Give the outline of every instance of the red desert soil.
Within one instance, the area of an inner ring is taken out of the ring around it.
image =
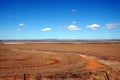
[[[54,59],[49,59],[53,62],[50,63],[37,66],[24,66],[18,67],[20,66],[16,67],[0,67],[0,69],[7,69],[20,68],[25,68],[36,67],[45,66],[52,65],[60,63],[60,60]],[[0,59],[0,62],[9,61],[25,61],[27,59]]]
[[[90,70],[97,70],[102,69],[103,70],[104,69],[105,71],[105,66],[99,62],[93,59],[86,57],[88,56],[82,55],[78,55],[80,56],[86,60],[87,64],[85,67],[85,69]],[[0,78],[0,80],[22,80],[24,79],[12,77],[6,77],[4,78]],[[52,65],[60,63],[60,61],[56,59],[51,59],[55,62],[48,64],[45,65]],[[27,80],[32,80],[32,78],[28,78]],[[34,67],[36,66],[32,66],[30,67]],[[43,66],[43,65],[42,64],[42,66]],[[11,66],[11,68],[12,68],[12,67]]]
[[[79,71],[83,71],[80,69],[86,69],[86,70],[82,72],[85,72],[85,74],[81,77],[86,76],[85,80],[88,80],[87,75],[90,76],[86,73],[88,72],[89,74],[89,71],[96,71],[100,70],[106,71],[106,67],[110,67],[112,66],[107,65],[103,65],[104,63],[97,60],[98,59],[103,59],[103,60],[107,61],[118,62],[120,61],[120,44],[66,44],[68,43],[64,44],[46,44],[40,43],[36,44],[30,43],[25,44],[0,44],[0,68],[1,66],[0,72],[1,76],[4,75],[4,76],[0,78],[0,80],[23,80],[23,77],[24,71],[27,73],[35,75],[34,77],[38,76],[40,75],[35,73],[40,73],[41,76],[43,74],[41,73],[47,72],[54,73],[49,75],[51,75],[58,74],[60,71],[60,74],[69,71],[72,73],[70,74],[77,73],[81,75],[83,73]],[[92,80],[106,80],[103,74],[103,72],[91,72],[90,75],[91,75],[90,77],[96,76],[96,79],[89,79]],[[119,77],[119,76],[120,71],[118,67],[114,69],[116,71],[115,74],[113,70],[114,67],[112,67],[110,71],[114,73],[110,75],[113,75],[114,77]],[[14,74],[10,72],[15,72],[15,76],[17,73],[17,72],[21,73],[22,77],[19,78],[19,76],[8,77],[7,74],[13,75],[11,74]],[[88,57],[90,56],[94,56],[97,58],[97,59],[95,59]],[[119,80],[120,78],[116,78],[118,79],[110,79],[113,80]],[[3,69],[1,68],[6,68],[9,67],[9,69]],[[28,67],[27,69],[25,68],[24,70],[24,67]],[[88,56],[83,56],[85,55],[90,55]],[[115,76],[113,74],[114,74],[117,75]],[[83,55],[78,55],[81,54]],[[116,65],[114,66],[116,67]],[[119,66],[118,64],[117,66]],[[78,80],[80,80],[79,78]],[[84,79],[80,79],[82,80]],[[12,68],[13,67],[15,68]],[[33,71],[30,71],[31,70]],[[10,73],[7,73],[8,72]],[[100,78],[102,79],[99,79]]]
[[[85,69],[92,70],[97,70],[101,69],[105,70],[105,66],[99,62],[93,59],[89,58],[88,57],[84,55],[79,55],[82,57],[86,60],[87,64],[85,67]]]
[[[85,60],[87,63],[85,67],[85,69],[92,70],[105,69],[105,66],[99,62],[93,59],[86,57],[88,56],[82,55],[78,55],[80,56],[85,59]],[[49,59],[53,61],[52,62],[47,64],[36,66],[27,66],[23,67],[25,66],[19,67],[0,67],[0,69],[4,69],[17,68],[23,68],[36,67],[44,66],[57,64],[60,63],[60,60],[54,59]],[[29,59],[0,59],[0,62],[11,61],[25,61]]]

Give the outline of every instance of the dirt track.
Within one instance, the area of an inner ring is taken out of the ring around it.
[[[90,70],[105,70],[106,68],[106,66],[101,63],[100,62],[90,58],[84,55],[79,54],[81,55],[80,56],[86,60],[87,64],[87,66],[86,64],[84,68]]]

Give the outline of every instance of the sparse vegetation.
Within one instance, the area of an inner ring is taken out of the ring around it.
[[[0,80],[4,80],[5,79],[9,80],[10,78],[15,79],[24,79],[24,74],[30,74],[26,76],[28,78],[36,80],[107,80],[107,77],[111,78],[109,79],[112,80],[119,80],[120,70],[120,69],[113,66],[109,65],[104,62],[105,61],[119,62],[120,60],[119,56],[120,48],[119,50],[120,44],[102,44],[82,44],[62,43],[35,43],[15,44],[2,44],[1,42],[0,47]],[[101,67],[103,68],[89,69],[88,69],[84,67],[88,65],[88,61],[84,58],[77,54],[79,54],[86,55],[87,57],[92,59],[93,58],[88,56],[91,56],[95,57],[94,60],[101,62],[101,64],[105,66],[105,68]],[[106,73],[109,69],[110,73],[109,74],[106,78]],[[119,64],[115,64],[116,66],[118,65],[119,67]],[[103,61],[101,61],[99,60],[105,60]]]

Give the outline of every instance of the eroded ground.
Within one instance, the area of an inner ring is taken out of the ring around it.
[[[24,73],[27,77],[27,79],[32,79],[43,80],[47,79],[48,80],[57,80],[61,79],[70,80],[110,80],[118,80],[120,79],[119,74],[120,76],[120,52],[120,44],[107,44],[103,43],[97,44],[82,44],[54,43],[36,43],[16,44],[5,44],[1,43],[0,46],[0,80],[8,80],[19,79],[23,80],[24,78]]]

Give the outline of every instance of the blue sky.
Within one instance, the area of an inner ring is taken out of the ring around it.
[[[12,39],[120,39],[120,0],[0,0],[0,38],[1,40]]]

